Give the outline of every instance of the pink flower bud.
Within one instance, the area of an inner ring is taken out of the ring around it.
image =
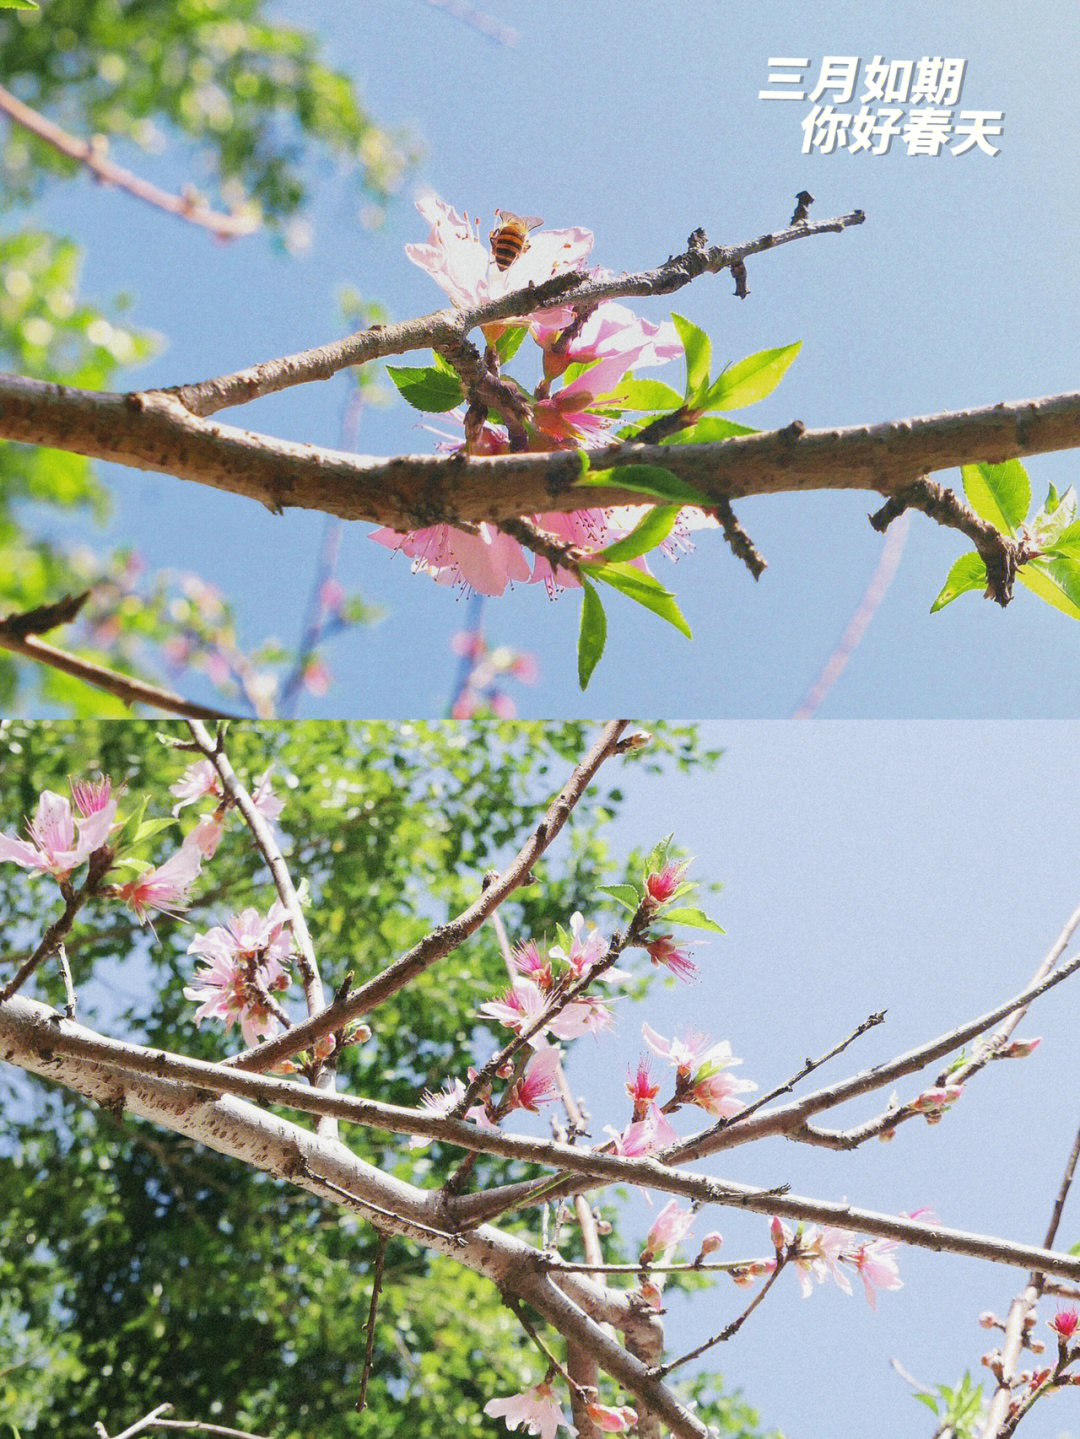
[[[701,1259],[721,1248],[723,1242],[721,1234],[717,1231],[711,1231],[702,1238],[700,1252],[698,1258]]]
[[[786,1246],[787,1240],[781,1220],[777,1217],[773,1217],[770,1226],[770,1234],[772,1242],[778,1252],[782,1251]]]
[[[990,1330],[1003,1327],[997,1316],[992,1311],[983,1311],[978,1318],[979,1326],[985,1329]]]
[[[649,874],[645,881],[646,897],[652,905],[661,905],[667,903],[673,898],[683,878],[687,865],[668,863],[661,870]]]
[[[1058,1311],[1053,1320],[1049,1321],[1049,1327],[1057,1333],[1060,1338],[1067,1341],[1073,1337],[1078,1323],[1078,1314],[1076,1309],[1071,1307]]]
[[[1022,1040],[1015,1040],[999,1052],[1000,1057],[1009,1059],[1028,1057],[1041,1043],[1041,1036],[1032,1039]]]

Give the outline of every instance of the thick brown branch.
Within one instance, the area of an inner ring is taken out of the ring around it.
[[[0,112],[58,152],[86,168],[97,181],[121,189],[143,201],[211,231],[218,239],[226,240],[250,234],[260,227],[254,212],[240,212],[230,215],[214,212],[199,194],[172,195],[107,159],[107,137],[95,137],[88,142],[76,138],[25,104],[0,86]]]
[[[276,511],[293,506],[405,529],[441,521],[477,523],[546,512],[570,512],[592,506],[648,503],[638,493],[617,486],[579,489],[580,460],[574,451],[489,456],[440,456],[364,457],[267,437],[192,416],[174,397],[160,393],[132,397],[84,391],[0,374],[0,437],[58,448],[178,477],[253,499]],[[884,494],[910,486],[911,475],[980,461],[998,463],[1020,456],[1080,447],[1080,391],[1050,397],[846,429],[807,431],[801,424],[708,444],[675,446],[620,444],[589,452],[593,470],[638,463],[664,466],[715,502],[759,494],[831,489],[873,490]]]
[[[816,235],[839,232],[865,220],[862,210],[826,221],[792,226],[734,247],[709,246],[702,230],[693,233],[687,249],[655,269],[606,279],[591,279],[576,272],[556,276],[538,286],[531,285],[469,309],[447,309],[400,323],[373,326],[343,340],[298,353],[195,384],[174,387],[170,390],[191,413],[203,416],[299,384],[328,379],[343,368],[418,349],[435,349],[450,355],[473,328],[495,321],[521,317],[556,304],[571,304],[575,307],[595,306],[600,300],[673,293],[702,274],[736,268],[750,255]]]

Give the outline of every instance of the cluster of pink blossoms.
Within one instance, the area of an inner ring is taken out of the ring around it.
[[[288,915],[280,901],[275,901],[265,917],[250,907],[233,917],[224,927],[216,926],[192,940],[187,951],[207,961],[207,967],[196,971],[193,984],[184,988],[185,997],[200,1004],[194,1017],[199,1026],[204,1018],[221,1019],[227,1031],[238,1020],[245,1044],[253,1045],[262,1037],[273,1037],[279,1030],[279,1018],[274,1011],[271,997],[288,989],[290,982],[287,966],[292,952]]]
[[[606,440],[614,422],[603,411],[602,398],[611,396],[634,366],[653,367],[682,354],[682,345],[673,323],[652,324],[615,301],[602,301],[566,344],[559,339],[576,319],[572,307],[552,307],[522,319],[483,326],[489,346],[511,325],[525,324],[543,353],[544,378],[534,395],[527,397],[529,448],[537,451],[594,446]],[[593,233],[581,228],[536,232],[520,257],[505,271],[497,268],[477,226],[433,195],[416,202],[431,228],[427,243],[406,245],[407,257],[430,274],[457,308],[470,308],[582,266],[593,247]],[[579,583],[575,575],[538,556],[531,562],[518,540],[483,522],[471,534],[444,524],[400,534],[384,527],[371,534],[376,542],[411,556],[415,570],[427,572],[440,584],[461,584],[487,595],[501,595],[511,582],[544,583],[550,592]],[[592,553],[632,531],[644,512],[640,506],[607,509],[591,508],[570,514],[540,513],[531,517],[537,527],[565,543]],[[670,557],[691,546],[690,531],[717,523],[693,507],[687,507],[662,548]],[[503,454],[511,449],[506,428],[486,422],[471,447],[474,454]],[[552,386],[573,364],[590,366],[552,393]],[[593,277],[609,273],[594,267]]]

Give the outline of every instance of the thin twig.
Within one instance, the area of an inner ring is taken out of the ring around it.
[[[805,1078],[845,1050],[862,1035],[885,1022],[886,1011],[879,1011],[867,1017],[844,1039],[816,1059],[807,1059],[802,1067],[789,1079],[749,1104],[730,1120],[720,1120],[721,1125],[734,1123],[736,1119],[743,1120],[784,1094],[789,1093]]]
[[[598,279],[576,272],[558,275],[539,285],[530,285],[476,306],[446,309],[404,322],[371,326],[345,339],[201,382],[168,389],[192,415],[206,416],[297,384],[327,379],[340,370],[389,355],[402,354],[415,349],[453,349],[472,330],[495,321],[519,318],[553,306],[594,306],[602,300],[673,293],[705,273],[719,273],[750,256],[794,242],[862,224],[866,217],[861,210],[828,220],[792,226],[731,247],[709,245],[703,230],[694,231],[686,250],[652,270]]]
[[[658,1367],[652,1371],[657,1378],[664,1378],[676,1369],[697,1358],[716,1345],[732,1338],[761,1303],[776,1281],[786,1262],[787,1256],[786,1252],[777,1256],[776,1265],[761,1288],[748,1305],[737,1317],[723,1329],[685,1354]]]
[[[383,1275],[388,1236],[380,1232],[378,1237],[375,1261],[373,1269],[371,1298],[366,1328],[366,1341],[360,1391],[355,1407],[358,1412],[363,1412],[366,1406],[368,1385],[373,1359],[377,1310]]]
[[[84,883],[76,890],[68,888],[64,894],[64,909],[48,928],[34,951],[0,990],[0,1003],[10,999],[27,981],[41,964],[62,948],[63,942],[69,933],[80,910],[96,892],[108,868],[104,850],[93,854]]]
[[[126,705],[142,704],[178,716],[213,720],[239,718],[220,710],[188,701],[173,692],[120,673],[60,649],[32,635],[22,636],[0,631],[0,649],[4,649],[69,675],[118,698]]]
[[[71,972],[65,945],[61,942],[57,948],[57,958],[65,990],[65,1006],[64,1013],[66,1018],[73,1019],[77,1008],[77,999],[73,984]]]
[[[209,230],[220,240],[227,240],[251,234],[260,227],[254,212],[243,211],[230,215],[213,211],[201,195],[185,193],[174,196],[107,159],[107,137],[97,136],[88,141],[77,139],[18,99],[6,89],[0,86],[0,112],[58,152],[87,169],[98,182],[118,188],[151,205]]]

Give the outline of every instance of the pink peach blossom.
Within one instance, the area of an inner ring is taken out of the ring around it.
[[[677,1199],[672,1199],[658,1214],[648,1235],[643,1256],[651,1257],[680,1243],[688,1236],[695,1219],[695,1211],[690,1207],[680,1205]]]
[[[515,1395],[489,1401],[484,1407],[484,1413],[490,1416],[503,1418],[508,1429],[514,1430],[524,1427],[526,1432],[542,1439],[555,1439],[558,1427],[565,1427],[572,1435],[577,1433],[575,1426],[567,1419],[550,1383],[546,1382]]]
[[[73,816],[70,802],[63,796],[48,790],[41,792],[33,820],[27,819],[28,841],[0,833],[0,861],[10,861],[22,868],[64,877],[104,846],[115,818],[116,802],[110,795],[107,780],[102,785],[80,788],[76,793],[76,807],[81,809],[79,817]],[[97,805],[84,811],[79,803],[80,795],[85,806]]]
[[[200,872],[203,856],[198,846],[189,836],[175,853],[159,867],[148,870],[131,882],[119,887],[118,894],[135,912],[141,923],[147,923],[147,911],[152,910],[175,916],[188,907],[190,887]]]

